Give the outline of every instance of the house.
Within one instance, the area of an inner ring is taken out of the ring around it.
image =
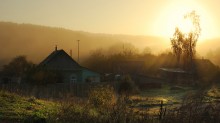
[[[62,76],[62,82],[65,83],[76,83],[95,82],[100,82],[100,74],[98,73],[81,66],[70,56],[63,50],[57,50],[57,46],[54,51],[45,59],[39,64],[39,66],[40,68],[45,70],[59,72]]]

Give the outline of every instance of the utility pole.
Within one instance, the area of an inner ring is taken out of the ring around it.
[[[72,59],[72,49],[70,49],[70,55]]]
[[[78,44],[78,64],[79,62],[79,41],[81,40],[77,40]]]

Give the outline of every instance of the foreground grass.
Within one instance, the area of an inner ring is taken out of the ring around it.
[[[100,89],[103,90],[102,86],[101,88],[97,88],[93,91],[92,91],[89,99],[80,101],[74,98],[73,99],[69,98],[65,100],[55,102],[49,101],[40,100],[33,97],[24,97],[14,93],[10,93],[6,91],[0,91],[0,122],[28,122],[36,123],[34,122],[43,123],[47,122],[56,123],[98,123],[109,122],[113,123],[138,122],[142,122],[151,120],[155,119],[146,119],[146,115],[141,116],[133,111],[127,104],[124,98],[120,98],[117,102],[110,102],[113,98],[110,94],[115,94],[111,88],[105,88],[104,91],[99,91]]]
[[[174,108],[169,107],[169,100],[178,100],[175,96],[179,98],[177,95],[182,95],[191,90],[192,89],[179,90],[175,90],[175,93],[168,88],[162,88],[161,92],[154,90],[148,90],[148,93],[144,92],[145,96],[141,95],[133,97],[126,97],[121,96],[115,99],[114,94],[114,89],[107,87],[101,87],[95,88],[91,91],[88,99],[84,99],[72,98],[63,99],[58,102],[41,100],[37,99],[33,97],[27,97],[19,96],[18,94],[10,93],[6,91],[0,91],[0,122],[37,122],[42,123],[46,122],[57,123],[61,122],[62,123],[101,123],[105,122],[114,123],[132,123],[141,122],[146,123],[150,122],[157,123],[169,123],[176,122],[185,123],[186,121],[193,122],[201,122],[205,120],[208,122],[216,122],[220,121],[219,117],[220,115],[220,107],[219,103],[220,95],[220,89],[215,86],[203,92],[199,92],[189,95],[185,97],[181,97],[183,101],[176,101],[178,106]],[[161,106],[161,101],[163,103]],[[153,109],[152,111],[148,109]]]
[[[170,108],[178,106],[182,103],[183,99],[187,94],[191,94],[196,92],[197,90],[191,87],[171,86],[173,85],[163,85],[162,88],[154,89],[150,89],[142,91],[139,95],[135,95],[130,98],[131,102],[132,102],[132,106],[140,109],[141,108],[145,108],[149,109],[150,114],[157,114],[159,110],[159,108],[157,108],[161,105],[161,101],[163,101],[163,106]],[[179,89],[173,89],[174,87]]]
[[[220,85],[214,85],[205,89],[201,92],[201,91],[199,88],[183,86],[176,86],[174,87],[179,89],[173,89],[173,86],[169,85],[163,85],[163,87],[158,89],[150,89],[142,91],[139,95],[135,95],[131,97],[130,98],[131,106],[136,109],[139,110],[147,109],[150,114],[153,115],[158,114],[158,113],[160,109],[161,102],[162,100],[164,108],[169,109],[177,108],[182,106],[183,102],[183,101],[187,100],[190,96],[195,95],[200,92],[200,96],[203,98],[201,103],[207,103],[207,104],[211,103],[218,104],[220,101]]]
[[[16,94],[11,93],[4,91],[0,91],[0,121],[17,122],[41,121],[43,122],[51,116],[51,114],[55,113],[57,108],[57,104],[53,102],[35,99],[34,97],[23,97]]]

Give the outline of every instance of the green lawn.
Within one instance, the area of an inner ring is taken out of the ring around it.
[[[0,91],[0,121],[9,121],[13,122],[15,121],[20,122],[27,121],[27,123],[29,119],[44,119],[46,118],[56,110],[56,104],[53,102],[40,100],[36,99],[33,97],[28,98],[26,97],[22,97],[16,94],[10,93],[4,91]]]
[[[86,104],[79,103],[78,99],[72,100],[66,101],[68,102],[62,100],[61,103],[50,101],[40,100],[33,97],[26,97],[18,95],[19,94],[10,93],[6,91],[0,91],[0,122],[30,122],[37,121],[41,120],[50,122],[57,121],[63,122],[75,120],[80,122],[83,121],[89,121],[92,119],[97,122],[101,116],[103,120],[110,114],[104,114],[100,113],[98,109],[90,106],[92,105],[87,105],[86,100],[82,101]],[[194,93],[198,91],[197,89],[190,87],[175,87],[173,90],[173,87],[169,85],[164,85],[159,89],[150,89],[142,91],[139,95],[132,96],[127,104],[135,110],[140,111],[146,111],[145,109],[149,110],[149,114],[158,114],[160,108],[160,104],[163,100],[163,106],[169,109],[178,106],[182,103],[182,99],[186,96],[185,95]],[[205,97],[209,100],[216,101],[220,101],[220,86],[214,86],[206,90],[206,94]]]

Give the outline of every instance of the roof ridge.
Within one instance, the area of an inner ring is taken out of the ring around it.
[[[58,50],[54,51],[45,58],[39,65],[40,66],[47,67],[51,69],[58,69],[63,70],[68,68],[69,69],[73,69],[75,70],[83,67],[81,66],[68,54],[62,49],[60,50]],[[62,60],[64,57],[64,61]],[[65,62],[66,60],[67,62],[67,63]],[[52,63],[52,64],[49,63],[53,62]]]

